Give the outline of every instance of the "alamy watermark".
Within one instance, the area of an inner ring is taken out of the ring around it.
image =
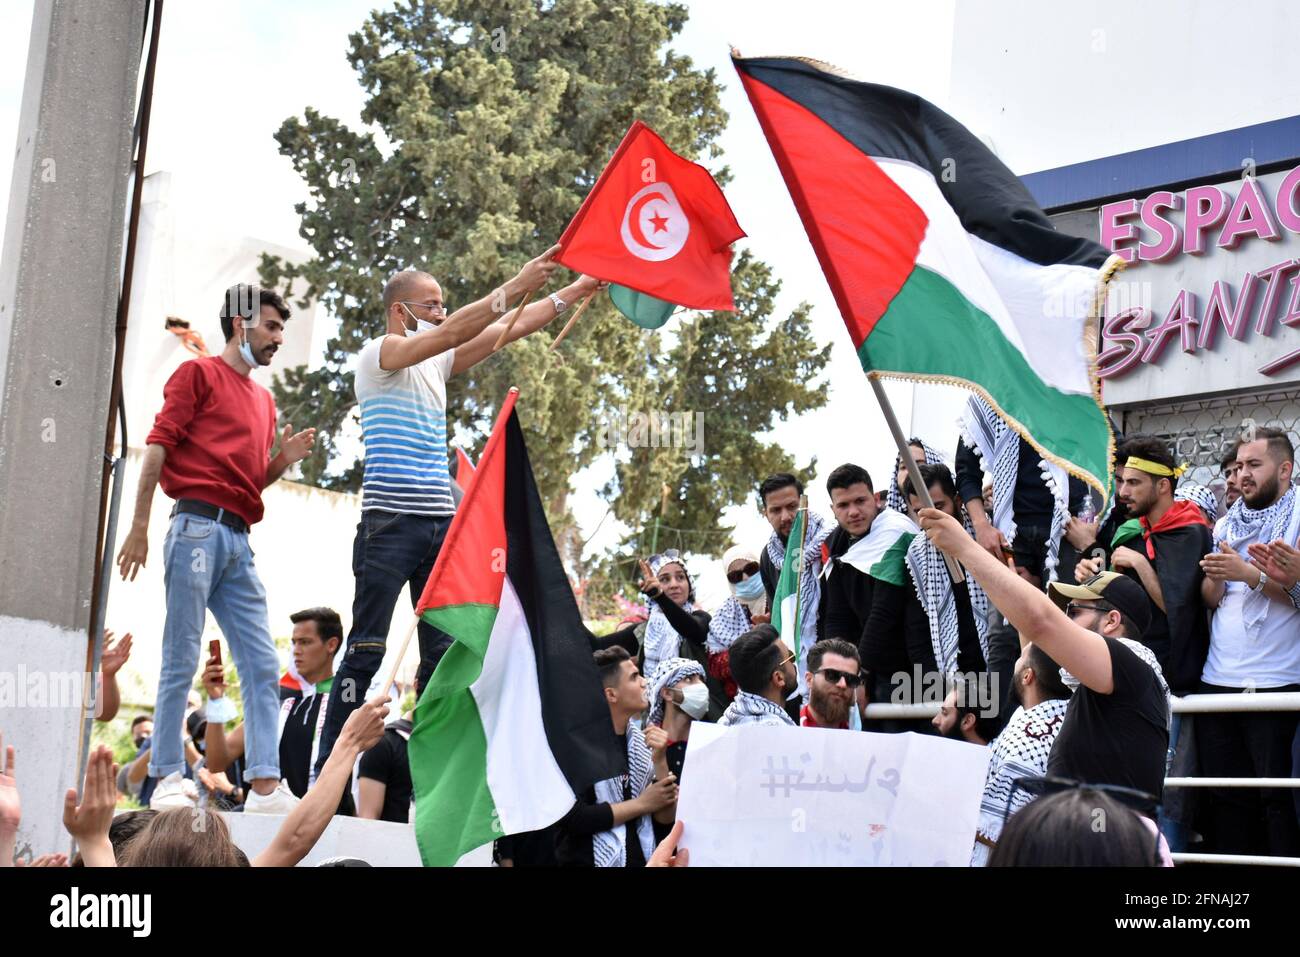
[[[704,415],[698,411],[666,412],[657,410],[629,412],[627,406],[621,406],[616,414],[597,425],[596,440],[600,448],[680,448],[691,454],[702,453],[704,441]]]

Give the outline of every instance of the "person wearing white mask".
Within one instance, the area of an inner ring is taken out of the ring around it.
[[[447,452],[446,381],[492,354],[517,303],[546,284],[555,268],[556,246],[526,264],[519,273],[496,290],[448,315],[440,284],[427,273],[412,269],[394,273],[383,289],[385,334],[366,342],[356,359],[355,386],[365,451],[361,511],[352,557],[355,588],[351,628],[329,700],[326,723],[321,731],[317,769],[322,767],[348,715],[364,701],[366,692],[383,659],[393,610],[402,591],[408,588],[414,605],[435,563],[454,512]],[[513,341],[539,330],[600,284],[586,276],[522,309],[506,340]],[[417,683],[426,683],[452,639],[423,621],[418,626],[420,661]]]
[[[646,692],[650,707],[646,723],[645,738],[654,760],[656,778],[662,778],[671,773],[680,781],[692,722],[706,718],[709,709],[710,699],[703,669],[698,662],[683,658],[671,658],[660,662]],[[656,815],[655,820],[660,823],[672,823],[675,807],[670,807],[667,814]]]
[[[706,646],[710,689],[716,696],[720,691],[723,710],[734,698],[738,690],[729,665],[729,649],[734,640],[758,624],[771,622],[767,608],[767,597],[761,574],[757,550],[740,545],[734,545],[724,553],[722,561],[731,595],[717,610],[711,618]]]

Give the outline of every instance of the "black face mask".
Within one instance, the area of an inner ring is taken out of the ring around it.
[[[147,736],[138,736],[132,739],[137,750],[141,749],[145,742],[149,740]]]

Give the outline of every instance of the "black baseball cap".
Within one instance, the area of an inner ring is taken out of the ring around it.
[[[1145,590],[1141,585],[1122,573],[1107,571],[1093,576],[1082,583],[1075,585],[1052,581],[1048,587],[1049,596],[1063,611],[1071,600],[1092,601],[1103,601],[1124,614],[1138,628],[1138,634],[1126,636],[1135,639],[1140,639],[1149,627],[1151,618],[1151,602]]]

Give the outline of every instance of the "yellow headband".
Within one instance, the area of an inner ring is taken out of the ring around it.
[[[1157,463],[1135,456],[1130,456],[1126,463],[1125,467],[1139,470],[1155,476],[1178,478],[1185,472],[1189,466],[1185,464],[1173,469],[1161,464]]]

